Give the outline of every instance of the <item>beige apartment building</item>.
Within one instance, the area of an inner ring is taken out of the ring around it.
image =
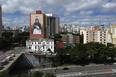
[[[107,30],[103,30],[98,27],[89,27],[92,28],[85,31],[84,32],[84,44],[88,42],[92,42],[90,41],[94,42],[97,42],[107,45],[107,37],[108,31]]]

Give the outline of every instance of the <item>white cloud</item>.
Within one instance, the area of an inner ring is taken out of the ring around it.
[[[2,5],[3,9],[3,13],[15,13],[17,11],[21,11],[21,13],[27,14],[34,13],[36,9],[37,10],[42,10],[43,12],[47,12],[58,13],[56,12],[60,11],[62,12],[66,15],[71,12],[74,12],[80,10],[85,10],[98,7],[106,3],[108,0],[35,0],[37,1],[29,0],[4,0],[4,4]]]
[[[78,0],[75,2],[73,2],[69,4],[64,5],[64,7],[65,7],[67,12],[75,12],[75,11],[89,9],[98,7],[103,4],[106,3],[107,0],[80,0],[82,1]]]
[[[5,0],[0,0],[0,6],[3,4]]]
[[[78,14],[83,15],[89,15],[95,13],[92,11],[82,11]]]
[[[27,19],[27,16],[23,17],[19,18],[21,19],[16,18],[12,19],[4,18],[3,16],[3,23],[4,27],[10,26],[8,27],[14,28],[16,26],[22,27],[27,26],[29,27],[29,19]],[[25,20],[26,18],[27,20]]]
[[[106,3],[105,5],[101,5],[105,8],[112,8],[116,7],[116,3]]]
[[[89,22],[93,22],[95,23],[100,21],[98,20],[107,21],[112,21],[116,20],[116,17],[114,16],[101,15],[95,16],[93,17],[88,15],[94,14],[97,10],[97,12],[101,13],[101,11],[103,12],[116,11],[116,0],[112,0],[111,2],[107,2],[110,0],[35,0],[37,1],[31,0],[0,0],[0,4],[2,4],[3,13],[12,13],[12,14],[18,11],[19,11],[24,14],[36,13],[34,12],[37,10],[42,10],[42,13],[51,13],[55,14],[61,18],[60,21],[61,25],[62,24],[68,23],[67,24],[73,23],[83,25],[85,25],[85,21],[87,25],[88,24],[92,24]],[[28,25],[29,27],[29,16],[24,16],[26,17],[22,17],[18,19],[12,19],[4,18],[3,16],[3,24],[7,26],[15,26],[20,25],[18,26],[23,25],[21,26]],[[81,16],[83,16],[83,17],[79,17]],[[87,15],[85,16],[82,15]]]
[[[77,16],[72,16],[72,18],[77,18]]]
[[[116,11],[116,3],[114,3],[110,2],[112,3],[107,3],[103,5],[102,4],[103,10],[102,12],[108,12],[112,10],[112,11]]]

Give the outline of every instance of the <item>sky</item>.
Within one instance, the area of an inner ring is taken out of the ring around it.
[[[60,19],[60,26],[63,26],[65,24],[69,25],[69,24],[82,27],[94,26],[98,26],[99,24],[100,23],[105,25],[106,26],[113,25],[111,24],[116,24],[116,0],[0,0],[0,4],[2,7],[2,18],[4,27],[10,26],[11,27],[19,26],[22,27],[26,26],[29,27],[29,14],[32,13],[36,13],[36,10],[40,10],[43,12],[41,13],[47,14],[52,13],[55,17],[59,17]]]

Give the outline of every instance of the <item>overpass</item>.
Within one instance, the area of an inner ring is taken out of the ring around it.
[[[22,73],[18,70],[22,69],[28,69],[33,68],[33,65],[31,63],[24,54],[24,53],[21,52],[21,53],[15,55],[15,57],[13,57],[13,60],[9,61],[10,62],[3,66],[3,67],[0,71],[0,72],[5,70],[9,70],[10,72],[17,73]],[[22,70],[20,71],[24,72]],[[29,70],[25,70],[27,71]]]

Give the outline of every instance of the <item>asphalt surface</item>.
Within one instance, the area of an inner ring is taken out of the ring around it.
[[[62,75],[67,74],[67,76],[72,77],[114,77],[115,76],[116,77],[116,72],[112,71],[109,70],[116,69],[116,65],[93,65],[91,66],[83,66],[79,67],[81,66],[77,67],[79,66],[71,67],[66,67],[70,69],[66,70],[63,70],[63,68],[58,68],[58,70],[55,69],[50,68],[52,69],[45,69],[41,70],[43,69],[39,70],[41,69],[36,69],[36,71],[40,71],[44,73],[44,74],[49,73],[53,73],[60,77],[62,77]],[[72,73],[78,74],[76,73],[82,73],[82,74],[83,75],[78,76],[74,75],[71,76]],[[102,71],[105,70],[105,72]],[[95,70],[96,72],[97,73],[94,72]],[[83,71],[84,73],[86,74],[83,74]],[[54,71],[56,70],[56,72]],[[99,71],[100,69],[100,73]],[[107,71],[108,69],[108,73]],[[89,70],[89,74],[88,72]]]
[[[116,73],[110,73],[112,74],[106,73],[105,74],[101,74],[91,75],[79,76],[76,77],[116,77]]]
[[[12,54],[17,54],[21,52],[22,52],[22,51],[24,47],[22,47],[18,46],[14,48],[7,51],[4,52],[6,53],[0,53],[0,61],[5,60],[7,56],[10,56]]]

